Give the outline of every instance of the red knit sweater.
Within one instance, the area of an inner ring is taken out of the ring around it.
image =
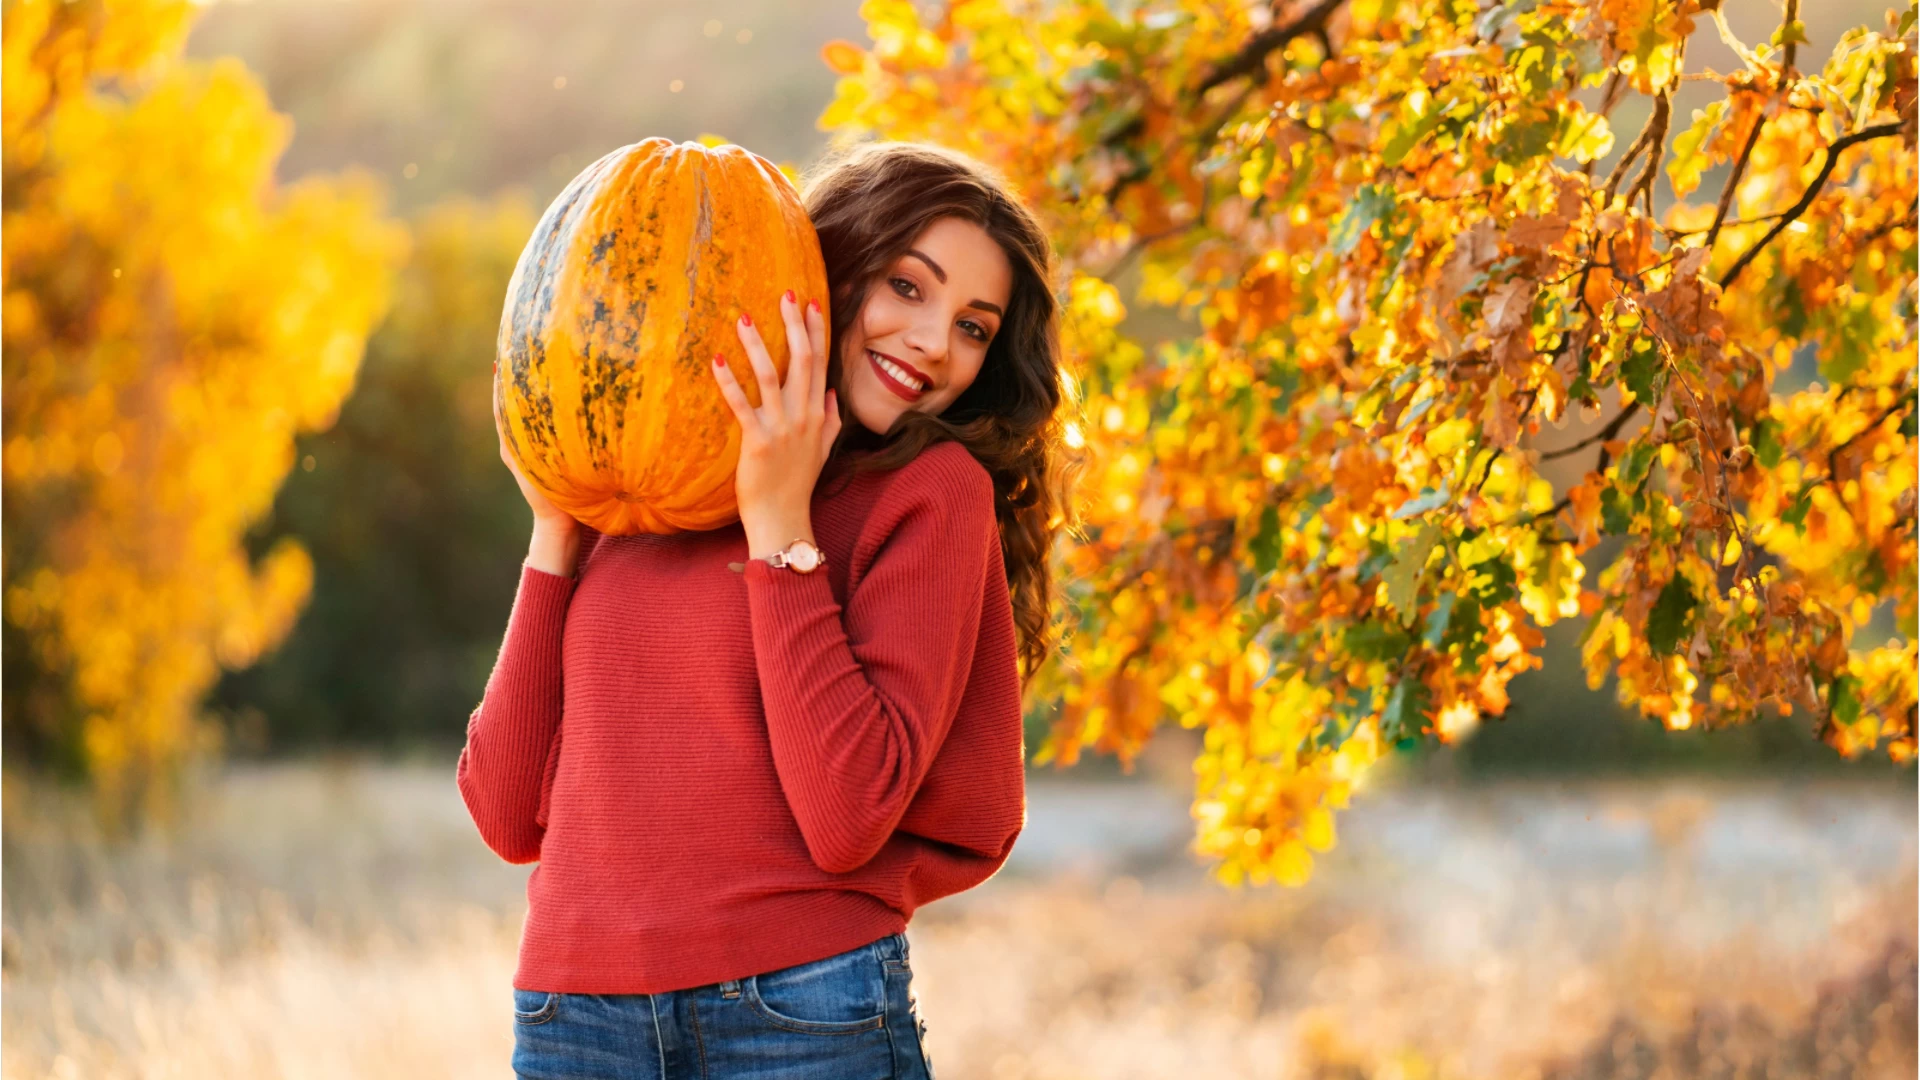
[[[750,560],[741,524],[708,531],[609,537],[585,527],[574,578],[523,567],[504,642],[457,764],[457,785],[485,843],[509,863],[534,863],[514,988],[573,993],[654,993],[709,984],[824,958],[901,930],[919,905],[976,886],[1001,868],[1025,822],[1022,710],[1011,605],[988,472],[960,443],[940,442],[897,471],[862,474],[830,498],[815,491],[810,522],[828,565],[808,575]]]

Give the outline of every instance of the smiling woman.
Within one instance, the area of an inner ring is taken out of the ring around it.
[[[516,1072],[526,1075],[663,1076],[703,1069],[769,1077],[928,1076],[904,929],[918,907],[983,883],[1005,863],[1026,823],[1022,681],[1051,651],[1047,554],[1066,517],[1056,461],[1062,425],[1050,245],[1033,218],[977,162],[931,147],[881,143],[823,164],[804,196],[827,262],[825,289],[762,271],[737,282],[739,308],[778,296],[778,318],[731,315],[735,336],[709,368],[742,435],[735,481],[740,522],[712,529],[612,536],[541,511],[502,650],[456,769],[458,786],[485,841],[510,862],[537,862],[513,985]],[[768,349],[785,347],[784,372]]]

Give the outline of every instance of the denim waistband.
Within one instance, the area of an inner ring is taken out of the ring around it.
[[[871,951],[882,963],[890,962],[906,967],[909,957],[909,945],[905,932],[896,932],[845,952]],[[743,979],[730,979],[717,984],[722,996],[730,998],[739,994]]]

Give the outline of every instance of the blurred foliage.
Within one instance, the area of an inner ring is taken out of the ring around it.
[[[1583,658],[1590,687],[1615,679],[1620,700],[1675,731],[1749,724],[1759,709],[1800,716],[1840,753],[1913,758],[1915,714],[1914,7],[1843,35],[1822,64],[1801,69],[1799,0],[1788,0],[1771,41],[1746,41],[1696,0],[1524,0],[1511,4],[1335,0],[1265,5],[956,2],[933,20],[902,0],[866,0],[869,48],[837,41],[821,54],[843,77],[821,123],[844,137],[922,138],[962,148],[1000,167],[1044,215],[1068,263],[1067,326],[1085,424],[1075,432],[1107,465],[1090,496],[1087,535],[1068,555],[1081,628],[1068,656],[1029,690],[1062,706],[1037,759],[1071,763],[1085,746],[1131,756],[1166,716],[1203,731],[1195,850],[1218,857],[1221,880],[1304,882],[1356,780],[1384,751],[1429,737],[1452,743],[1508,707],[1510,680],[1539,664],[1545,626],[1584,615]],[[1120,330],[1128,304],[1109,279],[1140,259],[1135,303],[1193,312],[1200,330],[1148,353]],[[1695,26],[1712,26],[1736,56],[1731,70],[1686,71]],[[1683,77],[1712,83],[1719,97],[1687,122],[1672,104]],[[1643,124],[1613,159],[1615,107],[1645,101]],[[1774,385],[1804,350],[1816,353],[1822,382]],[[1533,437],[1578,415],[1591,435],[1550,449]],[[1905,639],[1855,634],[1889,606]],[[1606,539],[1617,545],[1590,585],[1583,556]],[[1542,463],[1568,456],[1585,468],[1558,484]],[[1719,189],[1687,202],[1707,171],[1728,166]]]
[[[415,221],[413,251],[398,280],[393,313],[370,340],[358,388],[332,429],[301,439],[302,468],[284,488],[272,516],[250,540],[260,549],[297,537],[312,552],[318,588],[312,605],[282,649],[222,681],[213,704],[229,717],[245,749],[297,750],[342,743],[398,748],[445,738],[449,718],[469,713],[501,646],[501,613],[510,609],[518,577],[503,572],[525,556],[532,518],[509,473],[501,464],[489,397],[489,374],[507,281],[538,216],[524,191],[485,201],[457,198],[433,208]]]
[[[223,668],[243,668],[287,633],[312,588],[312,560],[291,537],[253,562],[239,544],[291,467],[295,432],[326,427],[353,386],[365,338],[386,307],[391,269],[404,255],[405,231],[383,219],[379,186],[368,177],[312,178],[277,189],[271,171],[291,132],[239,62],[187,63],[178,56],[192,7],[165,0],[15,0],[4,7],[4,588],[7,691],[3,716],[9,750],[92,779],[103,818],[123,823],[170,807],[181,763],[217,741],[218,727],[202,722],[199,700]]]

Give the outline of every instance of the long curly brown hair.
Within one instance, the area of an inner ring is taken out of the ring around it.
[[[843,428],[822,471],[822,481],[843,483],[857,473],[898,468],[938,441],[962,443],[993,477],[1003,556],[1019,638],[1023,681],[1030,679],[1059,647],[1050,556],[1055,534],[1078,527],[1071,491],[1085,461],[1069,451],[1063,435],[1073,403],[1064,408],[1053,248],[1039,222],[998,172],[970,156],[936,145],[911,142],[867,142],[837,149],[811,166],[803,177],[802,198],[821,245],[831,296],[828,386],[840,385],[840,348],[873,286],[930,223],[949,216],[977,223],[1002,248],[1012,268],[1013,284],[1007,313],[974,381],[939,416],[909,409],[881,436],[869,431],[850,415],[845,398],[839,400]]]

